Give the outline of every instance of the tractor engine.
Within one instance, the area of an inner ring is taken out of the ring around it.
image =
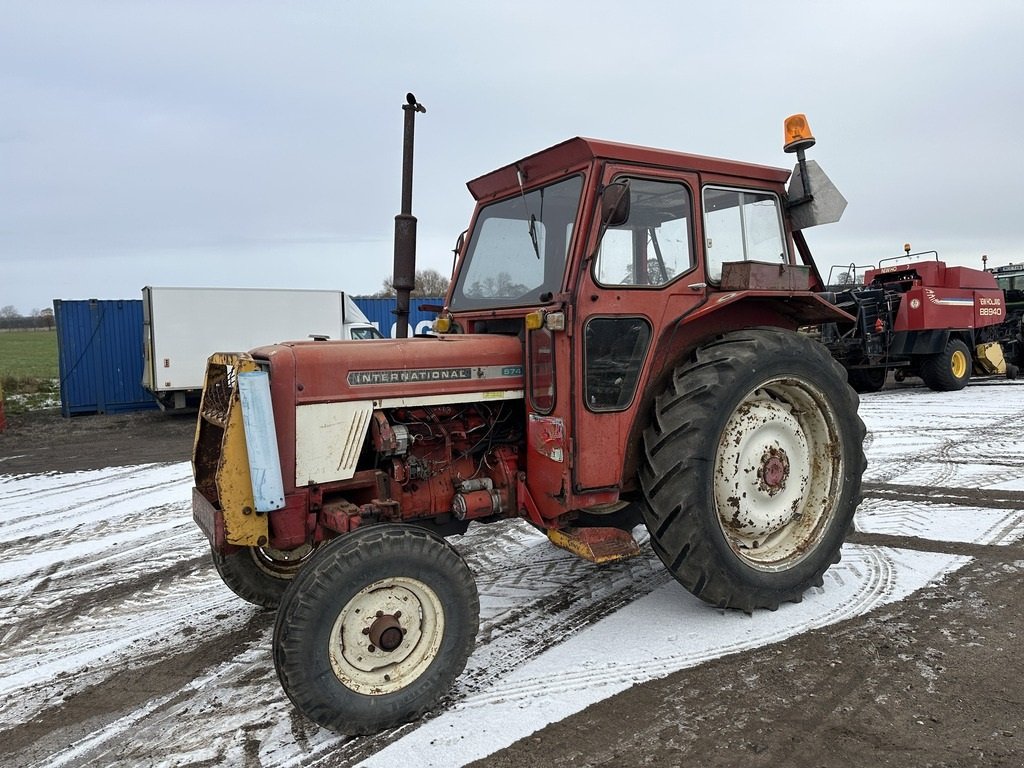
[[[388,477],[391,502],[397,505],[398,517],[404,520],[436,516],[439,510],[449,510],[459,520],[465,520],[515,515],[516,509],[514,491],[518,470],[522,417],[516,405],[504,402],[494,405],[475,403],[376,410],[372,416],[366,459]]]

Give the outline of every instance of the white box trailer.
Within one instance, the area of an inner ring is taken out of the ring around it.
[[[153,393],[162,408],[177,409],[196,406],[203,386],[207,359],[213,352],[242,351],[277,342],[315,338],[344,339],[382,338],[380,334],[348,295],[340,291],[271,289],[153,287],[143,287],[144,356],[143,387]]]

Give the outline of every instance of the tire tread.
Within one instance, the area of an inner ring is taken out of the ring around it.
[[[407,525],[383,524],[355,530],[326,545],[298,574],[285,593],[276,621],[273,642],[275,666],[285,692],[297,708],[320,725],[347,735],[366,735],[419,718],[437,702],[463,670],[473,647],[479,624],[479,601],[473,576],[462,557],[444,540],[423,528]],[[349,691],[329,672],[322,674],[312,658],[323,651],[320,641],[325,628],[323,622],[333,623],[338,611],[325,610],[326,606],[344,604],[344,594],[356,592],[376,578],[368,576],[353,586],[354,579],[389,566],[426,578],[433,576],[448,581],[430,586],[456,598],[452,605],[445,605],[445,638],[432,666],[408,686],[392,693],[371,697]]]
[[[707,438],[727,388],[747,386],[763,363],[784,354],[794,355],[794,348],[837,394],[833,406],[855,449],[849,451],[843,488],[847,496],[833,524],[845,532],[850,526],[854,510],[860,501],[860,480],[866,464],[862,448],[866,428],[857,414],[858,396],[846,383],[846,372],[821,345],[787,330],[758,329],[727,334],[697,349],[693,361],[677,368],[665,392],[656,398],[651,422],[643,434],[642,462],[639,478],[644,498],[644,516],[651,538],[652,547],[677,581],[702,600],[724,608],[736,608],[749,613],[758,608],[776,609],[781,602],[800,600],[806,589],[823,584],[822,573],[840,558],[841,534],[830,550],[814,556],[817,561],[810,575],[782,589],[736,575],[743,570],[727,566],[721,559],[721,545],[711,540],[716,535],[724,541],[724,534],[709,529],[707,510],[702,515],[698,505],[711,504],[707,454],[693,447]]]

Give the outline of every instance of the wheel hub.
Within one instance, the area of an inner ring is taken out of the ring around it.
[[[822,520],[827,515],[840,470],[832,443],[833,433],[829,411],[821,406],[808,385],[795,379],[779,378],[749,393],[732,414],[721,433],[715,461],[713,491],[719,522],[734,551],[749,565],[767,570],[786,567],[786,563],[801,557],[818,534]]]
[[[968,368],[967,359],[961,350],[956,350],[951,357],[951,371],[954,377],[961,378],[966,374]]]
[[[808,468],[811,462],[806,433],[790,406],[758,391],[734,413],[723,434],[715,473],[716,499],[722,524],[740,547],[753,550],[763,545],[766,539],[782,529],[792,520],[804,501]],[[794,478],[789,478],[795,467],[801,468]]]
[[[438,651],[444,634],[444,616],[438,596],[429,586],[418,580],[406,577],[395,577],[375,582],[354,595],[343,608],[334,623],[330,641],[330,658],[336,675],[350,690],[369,695],[377,695],[396,691],[412,682],[430,665]]]
[[[785,450],[779,447],[771,446],[765,449],[758,472],[759,488],[770,496],[774,496],[785,488],[785,484],[790,472],[790,464]]]
[[[405,633],[398,619],[402,616],[400,611],[392,615],[386,615],[379,611],[375,621],[363,632],[368,635],[371,644],[382,651],[389,652],[393,651],[400,646]]]

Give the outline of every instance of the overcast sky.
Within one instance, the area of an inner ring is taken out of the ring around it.
[[[842,221],[807,232],[819,264],[870,263],[901,252],[905,241],[918,250],[936,249],[947,262],[979,266],[984,252],[992,265],[1024,260],[1024,4],[1018,0],[806,2],[548,1],[476,2],[57,2],[0,2],[0,307],[11,303],[24,313],[51,306],[53,299],[138,298],[143,285],[327,288],[372,294],[392,271],[394,215],[399,212],[403,100],[411,90],[429,110],[417,122],[413,213],[419,218],[419,266],[450,272],[452,245],[473,211],[466,180],[578,134],[791,168],[793,157],[782,153],[782,119],[805,111],[818,142],[811,152],[850,202]]]

